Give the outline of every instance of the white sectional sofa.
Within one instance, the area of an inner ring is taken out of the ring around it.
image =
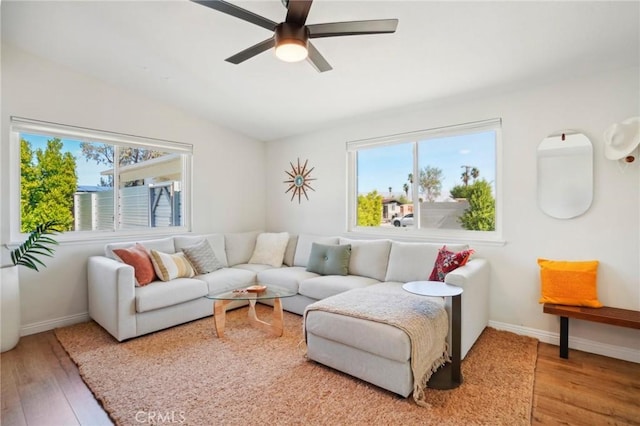
[[[311,303],[357,288],[370,288],[373,292],[378,284],[401,286],[404,282],[428,279],[439,250],[443,244],[425,243],[407,243],[388,240],[362,240],[308,235],[290,236],[281,268],[262,264],[249,263],[260,232],[175,236],[156,240],[140,241],[146,248],[173,254],[206,238],[224,268],[191,278],[179,278],[167,282],[157,281],[142,287],[136,287],[133,267],[119,261],[113,253],[114,249],[132,246],[135,242],[106,244],[104,256],[92,256],[88,263],[89,315],[117,339],[121,341],[207,316],[212,315],[212,301],[204,297],[207,293],[217,293],[258,283],[288,288],[297,292],[296,296],[281,299],[283,309],[301,315]],[[462,354],[463,358],[488,323],[489,293],[489,264],[483,259],[474,256],[465,265],[446,275],[445,282],[464,288],[462,307]],[[352,245],[347,275],[322,275],[306,270],[313,243],[332,245]],[[333,339],[330,331],[312,321],[306,333],[334,348],[329,353],[321,356],[341,356],[351,364],[367,349],[355,347],[347,335]],[[387,380],[360,374],[344,366],[326,364],[406,396],[411,383],[390,384],[385,387]],[[360,323],[354,330],[391,335],[395,332],[370,324],[363,329]],[[381,354],[367,353],[369,365],[375,365],[379,360],[386,369],[384,349]],[[463,250],[466,246],[453,244],[446,247],[453,251]],[[342,327],[344,318],[329,318],[330,322],[337,320],[333,326]],[[372,375],[391,377],[383,367]],[[247,301],[231,303],[228,309],[244,305]],[[328,319],[318,315],[319,324]],[[450,297],[445,307],[450,313]]]

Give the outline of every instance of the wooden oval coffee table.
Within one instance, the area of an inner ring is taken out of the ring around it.
[[[280,298],[287,297],[291,297],[298,294],[294,291],[275,286],[266,286],[266,290],[258,292],[248,291],[246,287],[220,293],[206,295],[205,297],[214,301],[213,305],[214,323],[217,335],[219,338],[224,336],[226,313],[226,306],[232,301],[241,300],[245,300],[249,301],[249,307],[248,316],[250,324],[279,337],[283,335],[283,311]],[[258,300],[273,300],[273,315],[271,324],[261,320],[256,316],[255,305]]]

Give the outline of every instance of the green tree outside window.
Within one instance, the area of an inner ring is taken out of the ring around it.
[[[463,228],[468,230],[485,231],[495,231],[495,200],[493,196],[490,183],[483,179],[474,182],[466,187],[468,191],[466,197],[469,203],[469,208],[466,208],[459,220]]]
[[[365,195],[358,195],[357,220],[357,226],[380,226],[382,219],[382,205],[383,197],[375,190]]]
[[[29,142],[21,138],[21,232],[30,232],[35,230],[38,225],[48,222],[55,222],[59,230],[72,230],[74,221],[73,212],[73,195],[77,189],[76,160],[70,152],[62,153],[63,145],[60,139],[54,138],[47,141],[47,148],[33,150]]]

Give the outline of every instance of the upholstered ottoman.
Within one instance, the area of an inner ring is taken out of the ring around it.
[[[446,339],[448,328],[448,320],[443,299],[419,296],[406,292],[396,283],[384,283],[352,290],[315,302],[305,309],[304,322],[308,358],[405,397],[413,392],[414,399],[418,400],[429,377],[447,358]]]

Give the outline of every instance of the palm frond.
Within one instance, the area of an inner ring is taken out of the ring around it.
[[[54,249],[48,246],[53,245],[58,245],[58,242],[49,236],[61,232],[57,229],[58,223],[54,221],[49,221],[37,226],[35,230],[31,232],[27,239],[17,248],[11,252],[11,258],[14,265],[21,265],[39,272],[38,266],[47,267],[38,257],[43,256],[51,257],[54,253]]]

